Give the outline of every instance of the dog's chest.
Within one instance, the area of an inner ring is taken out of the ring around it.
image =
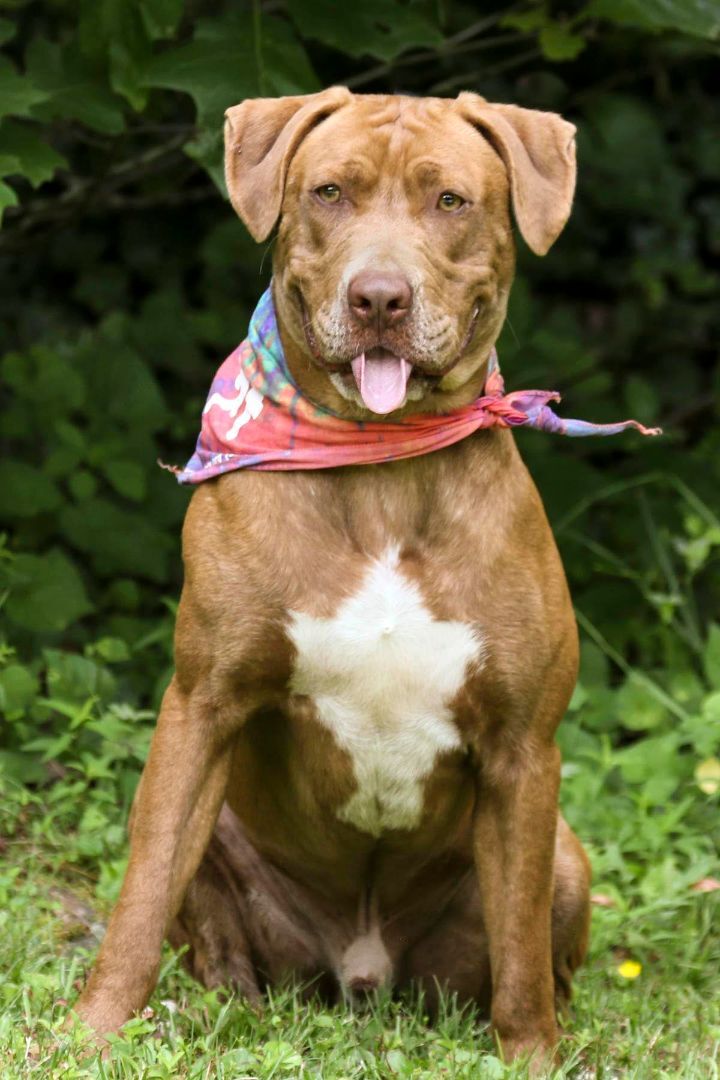
[[[436,620],[425,604],[419,587],[404,576],[392,551],[370,565],[357,592],[341,604],[332,618],[319,618],[293,611],[289,631],[297,652],[290,688],[313,699],[319,720],[351,758],[357,789],[338,811],[338,818],[376,837],[386,830],[415,828],[423,813],[424,784],[440,755],[461,748],[461,740],[448,705],[462,685],[470,665],[481,663],[484,648],[479,634],[464,622]]]

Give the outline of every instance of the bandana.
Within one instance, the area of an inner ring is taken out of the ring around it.
[[[271,291],[268,287],[251,318],[248,336],[223,363],[214,378],[203,412],[201,430],[194,453],[184,469],[171,468],[180,483],[196,484],[235,469],[276,470],[303,470],[385,462],[422,455],[452,445],[480,429],[492,427],[527,427],[569,436],[614,435],[632,427],[644,435],[659,435],[660,428],[647,428],[633,419],[607,425],[557,417],[547,403],[561,400],[554,391],[528,390],[505,393],[495,351],[491,354],[484,394],[468,405],[440,415],[415,415],[394,421],[379,419],[356,421],[339,416],[305,397],[288,370],[279,334]]]

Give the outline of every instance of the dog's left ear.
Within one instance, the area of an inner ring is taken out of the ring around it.
[[[538,255],[545,255],[562,230],[570,214],[576,181],[575,127],[557,114],[507,105],[490,103],[476,93],[464,92],[457,97],[457,105],[464,118],[482,131],[501,157],[509,175],[512,204],[518,227],[531,250]]]
[[[280,214],[288,168],[295,152],[303,139],[313,127],[351,100],[352,94],[346,87],[336,86],[314,94],[290,97],[250,99],[225,111],[225,176],[228,193],[233,206],[255,240],[261,242],[270,234]]]

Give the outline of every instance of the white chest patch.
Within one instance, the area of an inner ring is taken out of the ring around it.
[[[358,789],[338,813],[339,818],[376,837],[387,829],[411,829],[419,823],[423,809],[423,782],[430,775],[438,755],[462,745],[447,704],[461,687],[469,665],[483,661],[483,641],[465,622],[435,620],[425,606],[419,588],[400,573],[395,550],[374,561],[358,592],[342,604],[333,618],[318,618],[294,611],[288,632],[298,651],[291,689],[313,698],[320,721],[332,732],[337,742],[352,758]]]

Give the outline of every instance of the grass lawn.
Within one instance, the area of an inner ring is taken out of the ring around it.
[[[167,950],[159,985],[144,1016],[131,1021],[103,1060],[82,1041],[81,1033],[64,1034],[62,1021],[80,989],[125,871],[127,813],[146,753],[155,715],[131,705],[114,673],[128,658],[106,638],[81,656],[46,651],[44,667],[25,671],[11,656],[0,673],[6,716],[0,766],[0,1080],[16,1078],[247,1078],[313,1077],[319,1080],[353,1080],[366,1077],[459,1078],[523,1077],[526,1069],[502,1065],[482,1019],[447,1002],[440,1018],[429,1025],[420,1002],[377,1000],[360,1012],[305,1003],[295,990],[276,991],[259,1013],[197,986],[182,970],[177,957]],[[720,934],[717,927],[720,776],[716,734],[720,711],[720,630],[716,628],[707,649],[710,692],[698,676],[679,668],[664,673],[664,687],[645,674],[616,683],[600,649],[585,641],[578,688],[558,735],[564,761],[561,801],[565,815],[588,849],[594,868],[593,927],[589,960],[577,977],[573,1014],[566,1023],[559,1076],[579,1078],[714,1078],[720,1076]]]
[[[122,871],[123,837],[119,810],[100,858],[87,856],[93,842],[87,810],[78,829],[62,830],[63,813],[53,806],[53,787],[41,797],[10,789],[6,808],[14,802],[12,838],[5,842],[0,871],[0,905],[3,1009],[0,1018],[0,1075],[5,1080],[16,1077],[239,1078],[309,1077],[336,1080],[364,1077],[522,1077],[523,1067],[505,1068],[496,1055],[482,1019],[447,1004],[442,1017],[430,1026],[419,1002],[375,1001],[364,1013],[303,1003],[295,991],[277,992],[258,1015],[240,1002],[203,991],[180,970],[177,957],[167,952],[159,986],[144,1017],[131,1022],[104,1061],[83,1049],[80,1037],[61,1034],[61,1021],[83,978]],[[637,804],[634,815],[627,804],[623,822],[612,819],[619,806],[611,798],[605,816],[596,804],[589,810],[605,823],[605,843],[591,845],[600,904],[595,903],[591,957],[577,980],[573,1015],[566,1025],[562,1067],[553,1075],[583,1078],[717,1077],[720,1040],[720,969],[717,931],[713,937],[712,916],[719,893],[694,891],[692,884],[708,870],[705,837],[691,834],[674,805],[651,814]],[[648,845],[648,824],[668,841],[649,861],[635,857],[631,848]],[[587,786],[586,775],[578,773],[565,783],[571,804]],[[54,801],[62,804],[63,779]]]

